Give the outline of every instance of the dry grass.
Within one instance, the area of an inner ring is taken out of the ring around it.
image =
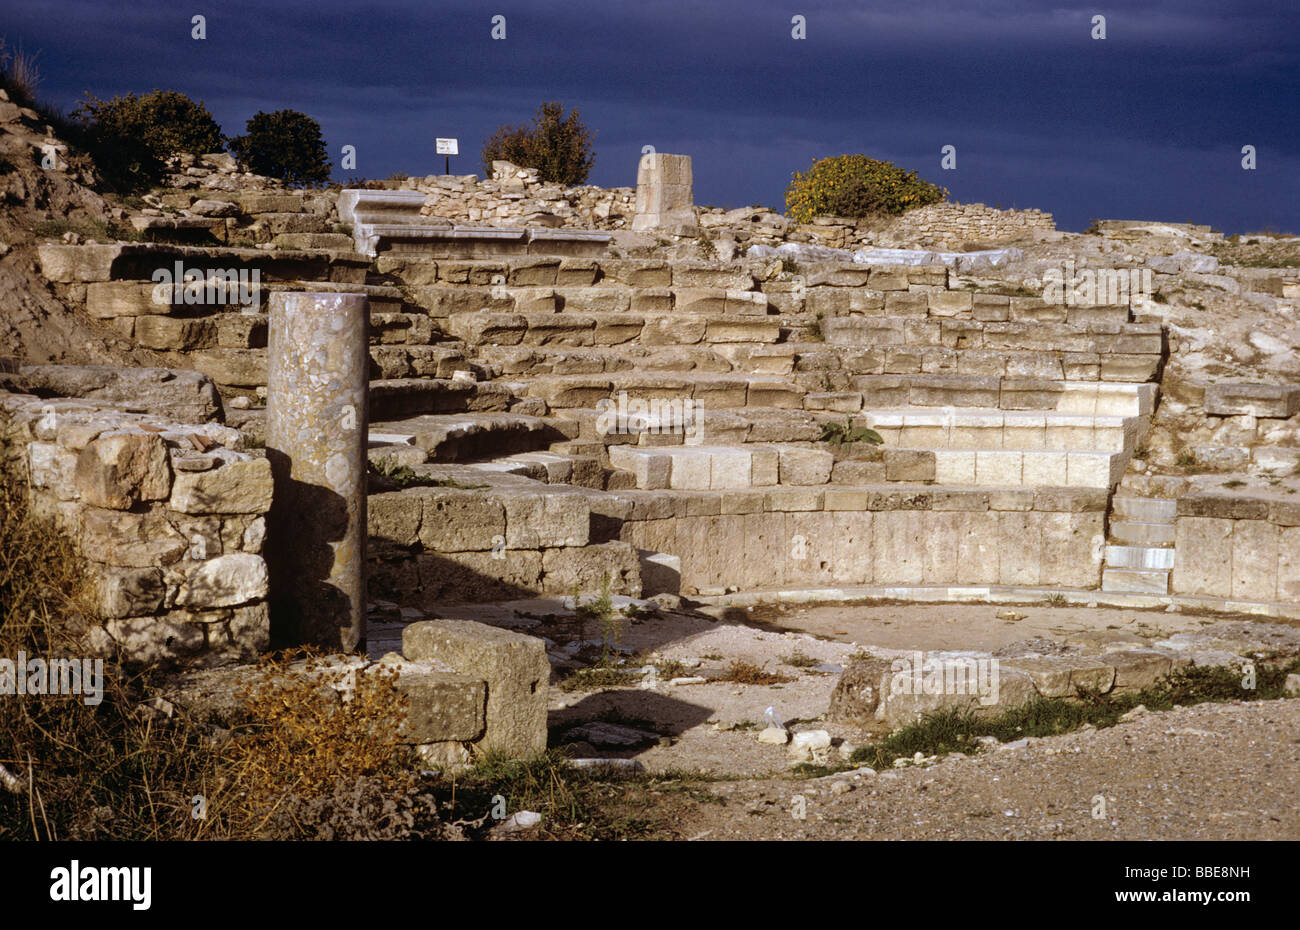
[[[0,697],[0,763],[9,777],[0,774],[0,839],[78,840],[275,839],[395,839],[443,836],[432,797],[421,794],[398,737],[407,710],[388,673],[364,675],[347,703],[313,674],[319,657],[290,666],[299,654],[267,658],[240,696],[243,708],[231,730],[178,713],[170,719],[145,705],[155,691],[150,674],[130,674],[105,661],[103,702],[88,706],[80,695]],[[0,657],[85,655],[75,633],[97,620],[89,610],[83,571],[74,546],[53,524],[29,511],[23,480],[0,468]]]
[[[796,679],[780,673],[768,672],[761,667],[742,660],[733,660],[721,676],[714,679],[716,681],[731,682],[741,684],[766,685],[778,684],[791,682]]]
[[[39,53],[26,53],[20,45],[10,50],[5,38],[0,36],[0,79],[11,96],[20,104],[29,106],[36,100],[36,91],[40,83],[40,73],[36,61]]]

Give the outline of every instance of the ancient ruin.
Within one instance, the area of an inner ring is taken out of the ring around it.
[[[25,172],[9,185],[135,230],[133,241],[83,234],[16,237],[31,258],[13,265],[30,293],[10,316],[0,406],[5,463],[28,483],[32,508],[57,520],[79,547],[97,591],[98,616],[83,633],[92,653],[194,674],[170,699],[203,703],[201,682],[279,646],[313,643],[350,655],[340,669],[397,668],[414,712],[404,738],[430,767],[460,766],[491,750],[522,756],[559,744],[571,757],[675,762],[672,748],[719,729],[748,753],[741,770],[849,758],[862,729],[901,726],[944,706],[999,712],[1039,697],[1136,694],[1179,668],[1236,667],[1257,654],[1300,651],[1294,628],[1250,621],[1300,619],[1300,375],[1294,322],[1300,287],[1296,238],[1230,243],[1207,226],[1105,220],[1085,234],[1056,231],[1049,213],[943,202],[884,221],[822,217],[803,225],[769,209],[696,206],[690,157],[651,152],[636,167],[636,188],[557,187],[505,161],[487,178],[427,175],[361,189],[295,191],[238,170],[228,154],[178,158],[167,186],[134,207],[104,202],[68,170]],[[970,620],[970,634],[837,638],[815,611],[826,605],[903,605],[923,631],[929,604]],[[720,677],[729,660],[776,657],[766,635],[825,678],[783,692]],[[660,734],[602,718],[619,690],[676,705]],[[46,135],[34,112],[0,103],[6,146],[39,146]],[[804,632],[758,633],[755,618],[788,611]],[[575,674],[595,666],[618,674],[612,691]],[[995,696],[977,683],[988,661],[1001,662]],[[923,681],[938,661],[949,684],[933,692]],[[1054,627],[1049,607],[1086,619]],[[1168,619],[1148,630],[1133,613]]]

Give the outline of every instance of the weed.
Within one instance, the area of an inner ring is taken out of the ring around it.
[[[878,445],[883,443],[883,439],[878,432],[870,428],[853,426],[850,417],[846,416],[844,423],[830,421],[823,424],[819,441],[831,443],[837,447],[858,442],[865,442],[872,445]]]
[[[787,683],[796,679],[780,673],[766,671],[761,667],[742,660],[733,660],[722,675],[713,680],[743,684],[766,685]]]
[[[799,651],[796,651],[791,654],[783,658],[782,662],[787,665],[798,668],[807,668],[815,666],[819,664],[819,660],[806,655]]]

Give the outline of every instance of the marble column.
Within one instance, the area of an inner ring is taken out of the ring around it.
[[[352,651],[364,646],[367,460],[368,300],[361,294],[280,292],[270,296],[266,449],[275,483],[266,550],[271,576],[272,641],[275,646],[311,644],[332,650]]]

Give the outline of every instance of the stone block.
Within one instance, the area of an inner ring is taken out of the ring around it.
[[[788,447],[780,447],[779,452],[779,469],[780,483],[787,485],[816,485],[825,484],[829,481],[834,461],[834,455],[829,451]]]
[[[169,507],[178,512],[190,514],[257,514],[269,512],[274,489],[270,465],[267,459],[259,457],[227,462],[208,471],[198,472],[177,471],[172,487]]]
[[[259,555],[241,552],[224,555],[201,562],[190,571],[177,596],[177,605],[203,609],[236,606],[263,599],[267,596],[268,576],[266,561]]]
[[[160,436],[152,433],[121,433],[102,436],[85,447],[78,457],[75,472],[76,488],[83,500],[98,507],[126,510],[138,502],[166,499],[171,488],[171,470],[166,447]]]
[[[478,750],[502,752],[513,757],[525,757],[545,750],[547,742],[547,691],[550,669],[544,643],[540,639],[470,621],[454,620],[429,620],[411,624],[403,630],[403,654],[414,661],[431,660],[443,663],[460,673],[487,682],[487,692],[484,736],[476,745]]]

